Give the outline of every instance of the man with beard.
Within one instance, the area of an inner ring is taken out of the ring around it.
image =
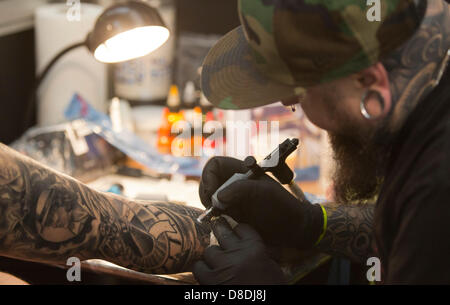
[[[224,36],[212,49],[205,60],[202,72],[202,88],[207,98],[218,107],[232,109],[257,107],[282,100],[285,105],[301,104],[302,109],[311,121],[328,132],[336,161],[334,180],[334,203],[313,204],[304,200],[300,202],[276,182],[267,176],[258,179],[237,181],[218,193],[221,209],[241,224],[232,230],[221,217],[211,225],[221,246],[210,246],[204,251],[203,259],[194,265],[194,275],[202,284],[279,284],[285,282],[280,269],[268,255],[266,245],[310,249],[314,247],[333,255],[344,256],[365,265],[369,257],[379,257],[382,266],[381,279],[382,283],[450,283],[450,227],[447,222],[450,217],[450,70],[447,66],[450,46],[450,6],[442,0],[382,0],[372,8],[365,1],[277,0],[240,0],[239,7],[241,26]],[[204,168],[199,192],[204,205],[210,208],[212,194],[234,173],[248,171],[240,160],[216,156]],[[370,17],[378,7],[379,22]]]

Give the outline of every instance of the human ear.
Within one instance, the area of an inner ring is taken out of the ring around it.
[[[379,62],[369,67],[356,74],[355,81],[358,88],[362,89],[361,103],[365,110],[366,114],[362,114],[367,118],[383,118],[391,111],[392,105],[392,97],[391,93],[388,73],[382,63]]]

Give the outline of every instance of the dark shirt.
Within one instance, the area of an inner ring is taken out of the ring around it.
[[[416,108],[407,119],[398,136],[392,150],[384,183],[375,209],[375,230],[378,252],[382,267],[382,282],[388,284],[397,283],[420,284],[450,284],[450,75],[450,66],[438,85]]]

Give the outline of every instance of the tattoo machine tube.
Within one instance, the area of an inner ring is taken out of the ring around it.
[[[286,139],[283,143],[279,144],[277,148],[268,155],[259,163],[257,163],[254,157],[250,156],[244,160],[244,164],[249,170],[245,173],[236,173],[231,177],[221,186],[215,192],[212,197],[212,206],[199,216],[196,220],[200,223],[209,223],[212,217],[218,216],[222,214],[223,210],[217,207],[224,207],[218,199],[218,193],[225,188],[236,181],[251,179],[255,179],[270,171],[282,184],[290,184],[293,180],[293,173],[287,165],[286,163],[286,159],[292,152],[296,150],[299,143],[298,139],[294,138],[292,139]],[[301,194],[304,193],[300,190]]]
[[[288,185],[289,188],[295,196],[296,197],[302,202],[306,201],[307,200],[305,195],[302,190],[296,183],[294,180],[291,180],[291,181]]]

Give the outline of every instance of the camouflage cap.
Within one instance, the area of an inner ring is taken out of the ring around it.
[[[238,4],[241,26],[228,33],[210,50],[203,64],[201,82],[203,91],[208,100],[216,106],[225,109],[243,109],[265,105],[303,92],[305,88],[318,84],[349,75],[368,67],[384,58],[392,51],[407,41],[418,28],[423,17],[427,2],[423,0],[374,0],[372,5],[368,5],[366,0],[239,0]],[[380,21],[369,21],[370,9],[376,9],[379,2]]]

